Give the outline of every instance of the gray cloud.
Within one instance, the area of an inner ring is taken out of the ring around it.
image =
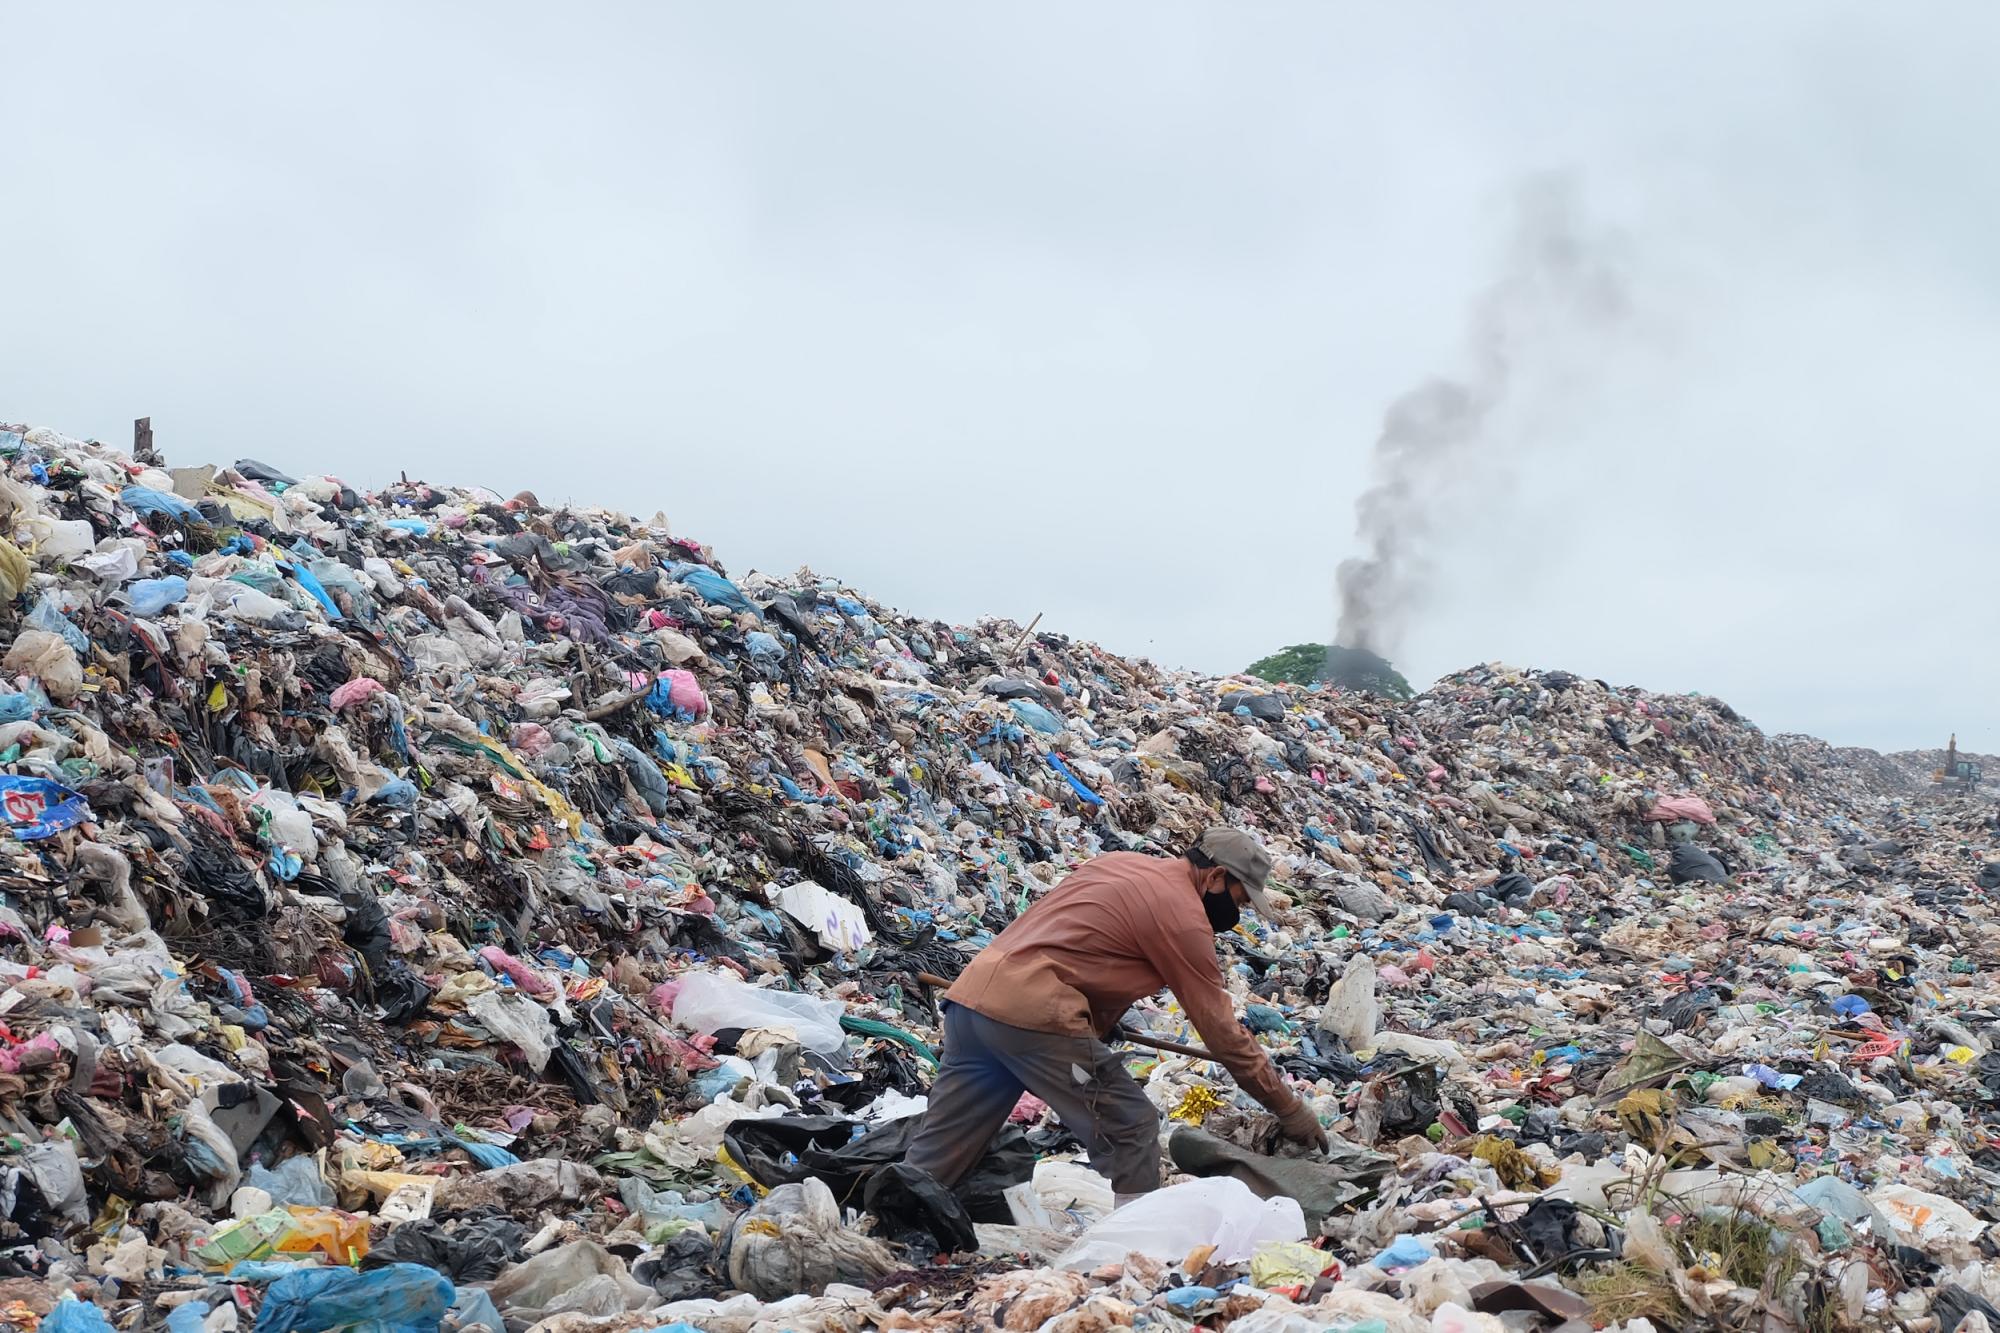
[[[1908,14],[1849,2],[1608,9],[1582,0],[1533,7],[1123,4],[1023,7],[428,4],[261,7],[11,6],[0,17],[10,70],[0,143],[0,414],[117,440],[149,412],[171,458],[261,458],[375,484],[398,472],[664,511],[738,567],[813,564],[912,610],[955,620],[1000,611],[1161,659],[1221,671],[1325,630],[1383,404],[1456,356],[1467,296],[1486,283],[1514,181],[1553,167],[1588,183],[1591,214],[1631,236],[1646,348],[1572,394],[1510,399],[1490,429],[1534,441],[1523,466],[1458,509],[1432,549],[1437,593],[1398,656],[1413,679],[1494,657],[1721,695],[1765,725],[1863,743],[2000,749],[2000,714],[1982,666],[2000,646],[1990,602],[2000,411],[1985,388],[2000,345],[2000,173],[1988,165],[2000,104],[1985,66],[2000,10],[1959,2]]]

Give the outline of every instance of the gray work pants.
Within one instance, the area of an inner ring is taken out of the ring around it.
[[[943,1016],[944,1049],[923,1122],[904,1158],[949,1187],[957,1184],[976,1164],[1026,1090],[1045,1101],[1087,1149],[1093,1169],[1109,1177],[1117,1195],[1137,1194],[1157,1189],[1161,1182],[1157,1113],[1123,1065],[1123,1058],[1095,1038],[1035,1032],[999,1023],[961,1005],[948,1005]]]

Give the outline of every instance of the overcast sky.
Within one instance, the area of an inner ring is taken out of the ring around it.
[[[1766,727],[1897,749],[1961,742],[2000,752],[1996,552],[2000,552],[2000,85],[1992,76],[2000,7],[1969,4],[1394,5],[356,4],[336,5],[13,5],[0,12],[0,416],[121,442],[148,412],[171,461],[259,460],[368,485],[410,475],[668,514],[676,531],[712,542],[732,572],[812,566],[912,612],[953,620],[1003,613],[1171,663],[1226,672],[1280,645],[1332,635],[1334,567],[1356,551],[1354,511],[1386,405],[1429,375],[1464,371],[1468,311],[1496,276],[1521,182],[1557,172],[1618,245],[1633,317],[1517,372],[1508,408],[1432,509],[1431,590],[1396,657],[1413,680],[1492,658],[1722,696]]]

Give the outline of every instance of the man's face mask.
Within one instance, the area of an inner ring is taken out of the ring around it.
[[[1202,894],[1202,901],[1209,923],[1216,934],[1225,933],[1235,928],[1240,920],[1240,909],[1229,889],[1226,887],[1218,891]]]

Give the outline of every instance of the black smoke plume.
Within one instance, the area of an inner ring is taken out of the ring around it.
[[[1400,648],[1411,617],[1422,606],[1436,573],[1436,545],[1454,516],[1441,511],[1440,499],[1472,468],[1504,467],[1510,460],[1487,430],[1495,414],[1539,356],[1607,333],[1627,316],[1628,304],[1616,237],[1588,225],[1571,185],[1561,178],[1539,178],[1523,186],[1515,203],[1515,223],[1502,276],[1473,306],[1467,335],[1469,367],[1459,376],[1428,378],[1390,405],[1372,457],[1372,483],[1356,502],[1357,534],[1365,552],[1340,563],[1337,576],[1340,610],[1335,644],[1391,656]]]

